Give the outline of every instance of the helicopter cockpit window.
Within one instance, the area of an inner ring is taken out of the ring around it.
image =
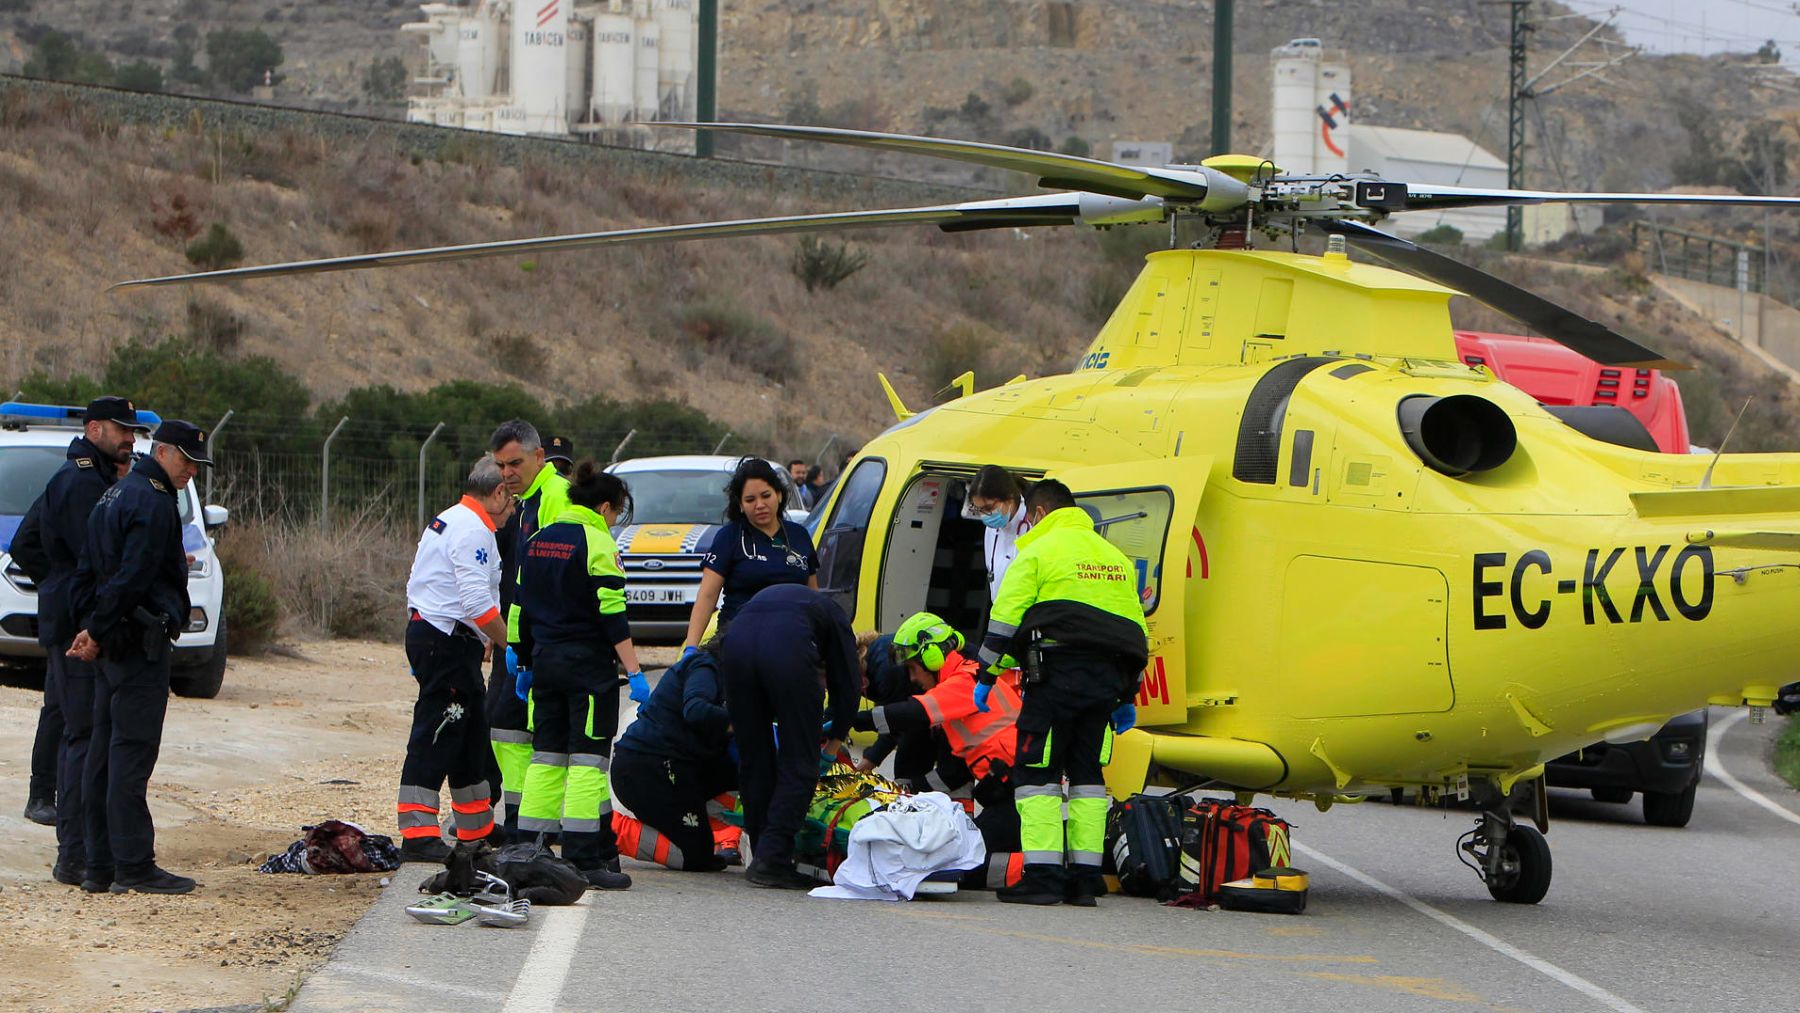
[[[1173,510],[1173,494],[1166,488],[1151,488],[1076,495],[1077,505],[1094,520],[1097,532],[1127,556],[1136,572],[1139,596],[1147,616],[1154,612],[1160,600],[1163,554]]]
[[[854,615],[857,578],[861,569],[866,531],[886,474],[886,463],[880,459],[870,458],[860,462],[847,478],[830,519],[817,538],[820,561],[820,589],[836,595],[848,614]]]

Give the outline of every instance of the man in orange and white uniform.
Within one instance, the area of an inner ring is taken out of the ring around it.
[[[857,713],[853,728],[890,734],[928,728],[941,729],[950,752],[965,763],[976,779],[974,796],[980,808],[974,818],[990,854],[987,865],[965,877],[962,885],[995,889],[1017,881],[1022,871],[1019,815],[1012,799],[1011,769],[1015,759],[1017,735],[1015,725],[1022,701],[1015,672],[1008,672],[996,682],[985,711],[978,711],[972,698],[980,663],[958,653],[965,644],[961,634],[933,613],[920,612],[907,619],[891,638],[894,657],[906,664],[910,678],[923,692],[907,699]]]
[[[506,624],[500,610],[501,561],[494,530],[511,514],[512,498],[496,461],[489,455],[477,463],[465,481],[461,501],[433,519],[421,534],[407,588],[410,620],[405,635],[406,654],[419,690],[398,794],[397,811],[404,860],[441,862],[449,853],[439,836],[439,791],[447,779],[450,787],[457,838],[466,841],[487,838],[494,825],[487,773],[489,744],[481,666],[485,656],[506,649]]]

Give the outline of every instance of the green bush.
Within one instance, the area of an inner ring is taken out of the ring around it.
[[[210,77],[217,83],[238,92],[247,92],[264,82],[265,75],[271,73],[283,63],[284,57],[280,45],[260,29],[249,30],[221,29],[208,33],[205,42]]]
[[[1453,246],[1461,246],[1464,241],[1464,232],[1452,225],[1445,223],[1436,226],[1420,234],[1417,238],[1418,242],[1429,244]]]
[[[260,569],[259,554],[251,538],[237,537],[229,529],[217,544],[218,558],[224,573],[223,606],[230,654],[256,654],[266,649],[276,638],[281,618],[281,608],[272,583]]]
[[[227,353],[235,350],[245,330],[245,321],[217,303],[191,298],[186,307],[187,329],[187,338],[197,347],[220,353]]]
[[[159,65],[141,59],[117,68],[113,80],[114,85],[123,89],[144,92],[161,92],[165,85],[163,73]]]
[[[36,41],[32,57],[25,64],[22,70],[25,76],[83,83],[107,85],[114,82],[115,69],[103,53],[86,48],[78,37],[58,31],[49,31]]]
[[[1021,77],[1015,77],[1002,91],[1000,97],[1006,106],[1015,107],[1029,100],[1036,93],[1033,85],[1027,80]]]
[[[866,255],[858,251],[852,251],[846,242],[833,243],[811,235],[801,238],[795,250],[791,264],[792,273],[802,281],[809,293],[819,288],[831,289],[861,269],[867,262]]]
[[[410,76],[404,63],[399,57],[389,56],[376,60],[366,67],[363,77],[363,89],[366,97],[375,102],[394,102],[405,98],[406,86]]]
[[[1066,137],[1058,149],[1059,153],[1079,157],[1087,157],[1091,155],[1091,146],[1086,140],[1076,134]]]
[[[233,266],[242,261],[244,254],[242,244],[226,225],[216,222],[208,228],[206,235],[189,244],[186,249],[186,257],[192,264],[206,270],[219,270]]]
[[[722,303],[708,302],[688,307],[681,313],[681,327],[692,351],[700,355],[722,355],[734,365],[751,371],[777,383],[783,383],[799,377],[801,364],[792,338],[773,324],[749,311]]]

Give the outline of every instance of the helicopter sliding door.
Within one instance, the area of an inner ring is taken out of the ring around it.
[[[961,516],[967,480],[948,474],[926,471],[915,476],[901,494],[895,508],[887,541],[876,613],[876,628],[890,632],[908,617],[921,610],[931,611],[963,634],[969,643],[979,643],[984,633],[989,604],[983,550],[983,525]]]
[[[1188,654],[1186,644],[1190,584],[1206,575],[1203,561],[1197,567],[1189,555],[1197,543],[1195,521],[1212,466],[1210,455],[1149,463],[1143,461],[1056,471],[1050,475],[1070,486],[1079,506],[1093,518],[1098,532],[1127,556],[1137,572],[1139,596],[1146,614],[1150,644],[1150,660],[1137,701],[1140,723],[1147,725],[1177,723],[1187,718]]]

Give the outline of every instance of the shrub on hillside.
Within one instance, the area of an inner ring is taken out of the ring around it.
[[[272,583],[264,571],[263,543],[256,525],[246,527],[240,523],[227,528],[217,542],[217,555],[224,573],[223,608],[228,640],[227,648],[229,654],[256,654],[266,649],[278,634],[281,618],[281,608]]]
[[[283,519],[245,523],[229,534],[233,557],[248,563],[243,570],[264,580],[271,588],[279,587],[280,621],[284,629],[306,636],[371,637],[392,635],[404,617],[406,580],[413,554],[411,525],[387,524],[370,515],[344,518],[325,533],[314,523]],[[230,595],[231,558],[226,558],[227,591]],[[245,589],[246,601],[254,594]]]
[[[79,37],[53,30],[46,32],[36,40],[32,56],[21,69],[25,76],[81,83],[106,85],[114,82],[115,69],[103,53],[87,48]]]
[[[116,68],[113,80],[115,86],[123,89],[144,92],[161,92],[165,85],[163,73],[158,65],[141,59]]]
[[[819,288],[831,289],[860,270],[867,262],[867,256],[859,251],[852,251],[846,242],[830,242],[811,235],[800,238],[791,261],[791,271],[801,280],[809,293]]]
[[[1417,241],[1427,244],[1461,246],[1464,240],[1464,233],[1455,226],[1445,223],[1436,226],[1422,233],[1417,237]]]
[[[957,377],[966,372],[974,372],[977,390],[992,386],[1022,372],[995,361],[992,351],[997,345],[994,330],[979,324],[956,326],[935,332],[927,341],[922,351],[919,375],[936,393],[943,393]]]
[[[726,357],[733,365],[746,369],[777,383],[784,383],[799,377],[801,363],[792,338],[773,324],[749,311],[723,303],[707,302],[688,307],[681,314],[681,326],[692,351],[702,356],[716,355]]]
[[[217,83],[239,92],[248,92],[254,87],[264,83],[266,75],[271,75],[284,61],[282,49],[277,42],[261,30],[222,29],[209,32],[205,42],[210,77]]]
[[[205,236],[189,244],[185,250],[188,261],[205,270],[219,270],[233,266],[242,261],[244,254],[242,244],[226,225],[216,222],[209,227]]]
[[[235,351],[246,325],[244,320],[218,303],[191,298],[186,306],[187,338],[197,346],[218,353],[227,353]]]
[[[366,97],[375,102],[394,102],[403,99],[409,75],[404,62],[399,57],[389,56],[374,61],[366,68],[363,77],[363,89]]]

